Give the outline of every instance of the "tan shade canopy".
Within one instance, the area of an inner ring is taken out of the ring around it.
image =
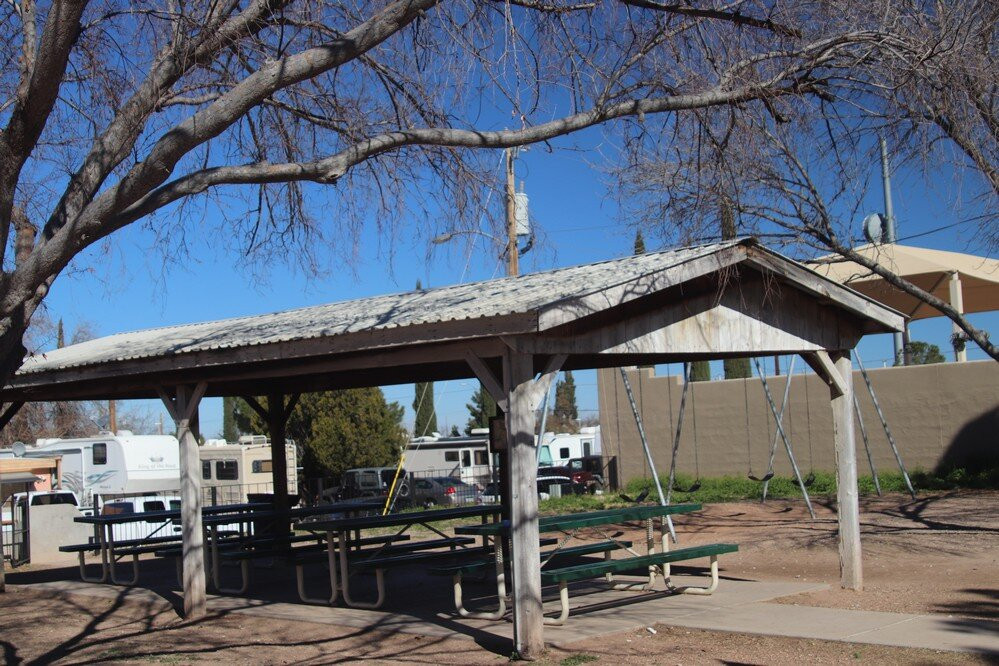
[[[928,292],[947,302],[952,302],[950,283],[955,272],[959,278],[963,299],[963,313],[973,313],[999,310],[999,261],[980,256],[894,244],[868,245],[855,248],[858,253],[875,261]],[[938,311],[915,298],[890,285],[883,279],[857,263],[846,261],[835,262],[837,255],[827,255],[810,264],[814,270],[916,320],[941,316]]]

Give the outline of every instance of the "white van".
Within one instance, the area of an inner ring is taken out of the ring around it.
[[[148,495],[115,499],[102,504],[101,515],[128,515],[180,509],[181,503],[180,497],[164,495]],[[118,524],[112,525],[112,534],[115,541],[131,540],[173,536],[181,534],[181,522],[159,517],[136,522]]]

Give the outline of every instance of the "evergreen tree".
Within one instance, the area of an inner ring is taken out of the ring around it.
[[[489,419],[496,416],[497,408],[495,401],[489,393],[480,385],[479,389],[474,392],[471,398],[471,402],[466,404],[470,417],[466,425],[465,430],[466,435],[471,434],[472,429],[489,427]]]
[[[566,371],[564,380],[559,381],[556,386],[553,416],[553,425],[557,432],[578,432],[578,413],[574,379],[571,371]]]
[[[461,434],[459,429],[457,425],[452,425],[450,431],[449,436],[452,437],[459,437]]]
[[[920,341],[911,341],[908,346],[909,362],[910,365],[917,365],[939,363],[945,362],[945,358],[937,345],[932,344]]]
[[[691,363],[691,370],[690,377],[691,381],[709,381],[711,378],[709,361],[695,361]]]
[[[640,229],[636,231],[634,242],[634,254],[637,255],[646,253],[646,248],[643,235]]]
[[[408,438],[402,423],[405,409],[397,403],[387,403],[380,388],[371,387],[306,394],[302,395],[286,426],[286,436],[302,446],[303,454],[301,461],[306,479],[340,474],[347,469],[368,466],[385,466],[395,464]],[[248,405],[240,400],[235,417],[241,432],[267,434],[266,424]],[[266,408],[266,398],[256,398]]]
[[[65,347],[65,339],[63,322],[62,318],[59,318],[57,326],[57,348],[61,349],[61,348]]]
[[[432,382],[416,383],[413,405],[413,409],[415,414],[413,434],[414,437],[426,436],[438,431],[434,402],[434,386]]]
[[[752,377],[750,359],[746,358],[738,358],[736,359],[726,359],[723,361],[724,375],[726,379],[739,379]]]
[[[734,212],[730,201],[723,196],[720,205],[720,223],[721,239],[726,240],[737,238],[737,227]],[[738,379],[752,377],[750,359],[746,358],[728,359],[723,361],[724,375],[725,379]]]
[[[228,442],[237,442],[240,435],[236,422],[237,408],[237,403],[243,402],[234,397],[228,396],[223,398],[223,425],[222,436]]]
[[[434,392],[433,382],[415,383],[414,401],[412,405],[415,415],[414,420],[413,437],[419,437],[429,435],[438,431],[435,409]],[[415,291],[422,291],[421,279],[416,279]]]

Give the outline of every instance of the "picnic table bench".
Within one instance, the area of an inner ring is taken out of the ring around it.
[[[109,580],[115,584],[132,585],[137,584],[139,573],[139,555],[163,551],[165,556],[173,556],[172,545],[179,551],[181,547],[181,535],[152,536],[141,539],[115,540],[113,527],[120,524],[159,521],[169,524],[181,518],[180,508],[168,510],[75,517],[73,521],[93,525],[95,535],[89,543],[60,546],[59,551],[78,554],[81,579],[87,582],[104,583]],[[353,513],[375,509],[381,506],[381,502],[365,501],[292,508],[287,512],[275,511],[271,503],[257,502],[205,507],[201,510],[208,548],[216,547],[211,554],[212,560],[216,561],[217,547],[226,543],[226,538],[250,533],[253,526],[263,520],[278,520]],[[89,551],[97,551],[100,556],[101,575],[96,577],[87,575],[85,555]],[[116,564],[121,557],[132,557],[132,575],[130,580],[119,579]],[[237,530],[230,529],[231,525],[239,525]]]
[[[465,518],[480,517],[484,521],[499,514],[502,509],[497,505],[482,505],[374,516],[303,522],[296,524],[297,529],[326,532],[327,552],[331,595],[328,600],[318,599],[305,595],[301,569],[298,573],[300,597],[308,603],[334,604],[342,593],[345,604],[354,608],[377,609],[383,605],[385,598],[384,572],[397,567],[446,561],[482,553],[485,546],[470,548],[475,540],[467,537],[451,537],[432,525],[436,522]],[[400,536],[416,525],[422,525],[441,538],[399,544],[389,543],[370,549],[351,548],[350,533],[358,534],[362,530],[397,527],[396,536]],[[375,571],[377,597],[374,602],[359,601],[351,596],[350,585],[351,574],[364,571]]]
[[[561,532],[567,535],[563,542],[574,536],[579,530],[640,520],[646,522],[646,553],[642,555],[633,550],[631,544],[611,538],[599,543],[561,548],[542,554],[542,584],[559,584],[561,611],[557,618],[545,617],[545,624],[563,625],[569,614],[568,583],[576,581],[603,577],[617,589],[630,589],[636,586],[632,583],[613,584],[613,574],[640,570],[647,571],[649,578],[643,589],[652,589],[658,575],[662,575],[669,593],[711,594],[718,586],[717,558],[721,554],[738,551],[736,544],[713,544],[670,550],[665,520],[668,516],[701,510],[696,503],[663,506],[655,505],[630,507],[539,518],[539,533]],[[473,613],[462,607],[461,576],[485,565],[480,561],[474,565],[440,570],[453,576],[456,610],[461,616],[500,620],[505,612],[504,566],[501,557],[501,549],[497,547],[495,557],[499,606],[498,611]],[[710,558],[711,583],[705,587],[674,587],[670,581],[670,563],[703,557]],[[507,521],[482,525],[456,527],[456,534],[495,536],[501,538],[509,538],[510,527]],[[604,561],[593,561],[545,568],[550,562],[558,565],[570,556],[579,556],[604,552]],[[660,550],[656,552],[653,523],[658,518],[660,527]],[[612,552],[627,550],[631,557],[612,559]]]

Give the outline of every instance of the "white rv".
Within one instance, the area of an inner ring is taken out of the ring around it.
[[[273,466],[270,443],[267,437],[262,435],[241,436],[237,443],[229,443],[221,439],[209,439],[199,449],[202,468],[202,491],[220,504],[240,503],[248,501],[248,494],[273,492]],[[286,440],[286,458],[289,495],[298,494],[297,448],[293,440]]]
[[[488,429],[484,432],[473,431],[472,435],[464,437],[442,437],[437,434],[416,438],[409,443],[406,452],[405,469],[414,476],[452,476],[466,483],[488,483],[490,472],[490,453],[488,435]]]
[[[582,427],[578,434],[560,433],[545,433],[538,454],[538,460],[539,466],[566,466],[571,459],[601,454],[600,426]]]
[[[28,458],[43,458],[58,455],[62,457],[62,489],[73,491],[80,498],[81,506],[92,507],[95,494],[134,495],[168,491],[175,492],[179,486],[179,445],[176,437],[160,435],[137,436],[127,431],[120,431],[116,434],[103,433],[99,437],[68,439],[39,439],[35,447],[25,447],[22,456]]]

